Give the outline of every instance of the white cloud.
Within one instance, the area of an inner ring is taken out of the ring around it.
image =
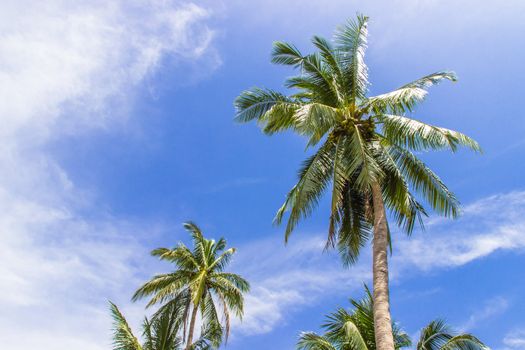
[[[109,323],[106,298],[128,301],[130,285],[138,285],[137,279],[146,266],[136,264],[136,257],[147,255],[139,241],[149,223],[121,220],[110,215],[96,200],[96,194],[77,188],[46,148],[49,143],[66,135],[78,134],[90,129],[104,129],[108,131],[126,125],[127,112],[133,105],[134,93],[164,64],[176,64],[182,61],[196,61],[204,71],[214,69],[220,62],[211,45],[215,32],[205,25],[210,11],[191,3],[176,3],[159,0],[70,2],[58,0],[39,2],[21,0],[1,2],[0,41],[0,224],[0,336],[6,348],[29,349],[106,349],[109,342]],[[124,305],[127,314],[136,314],[138,308]],[[147,230],[154,235],[159,228],[151,225]]]
[[[525,329],[516,329],[506,334],[503,340],[503,344],[508,347],[512,349],[524,349],[525,347]]]
[[[486,301],[481,309],[473,313],[469,318],[460,328],[462,332],[465,332],[475,328],[481,323],[497,315],[501,315],[503,313],[508,309],[509,305],[509,301],[504,297],[498,296]]]
[[[241,324],[236,320],[238,333],[247,335],[252,334],[261,334],[269,332],[278,325],[286,322],[291,313],[302,307],[311,305],[323,298],[332,295],[339,295],[360,288],[363,281],[369,279],[370,275],[369,269],[364,264],[353,267],[351,272],[342,268],[339,258],[334,254],[322,254],[324,243],[323,238],[298,234],[286,248],[282,241],[282,236],[250,243],[240,247],[232,269],[236,269],[251,282],[252,292],[246,297],[245,316]]]
[[[523,250],[525,246],[525,218],[523,214],[525,210],[525,191],[518,191],[484,198],[466,206],[462,217],[455,221],[443,219],[435,220],[427,228],[427,232],[417,233],[410,239],[399,235],[395,244],[394,264],[402,267],[406,265],[415,266],[422,270],[460,266],[493,253],[500,250]]]
[[[370,283],[370,253],[368,248],[364,249],[359,263],[349,269],[344,269],[335,253],[323,254],[324,235],[313,236],[297,233],[286,248],[283,243],[281,237],[252,242],[239,248],[238,256],[235,261],[235,268],[252,282],[252,291],[246,299],[246,313],[243,323],[236,326],[237,332],[244,334],[256,334],[267,333],[287,320],[294,311],[301,307],[306,307],[332,296],[350,295],[354,291],[361,289],[363,282]],[[525,250],[525,218],[521,216],[525,209],[525,191],[492,196],[474,202],[464,207],[464,215],[456,221],[441,219],[432,220],[425,233],[416,233],[410,239],[399,234],[395,237],[393,258],[390,264],[392,281],[402,282],[403,278],[423,272],[456,267],[484,257],[499,250]],[[462,328],[466,330],[473,328],[480,322],[500,313],[505,312],[509,305],[508,300],[502,297],[497,297],[488,301],[482,309],[472,315]]]

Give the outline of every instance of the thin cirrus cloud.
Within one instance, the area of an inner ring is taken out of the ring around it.
[[[486,301],[482,307],[474,313],[470,315],[469,319],[460,327],[461,331],[465,332],[473,329],[484,322],[497,315],[501,315],[507,310],[510,305],[509,300],[502,296],[498,296]]]
[[[347,295],[362,288],[362,283],[370,281],[370,258],[369,249],[365,249],[359,263],[348,270],[343,269],[336,254],[322,254],[324,243],[324,235],[303,235],[297,233],[294,239],[285,248],[282,242],[282,237],[253,242],[240,247],[235,267],[252,282],[252,290],[246,301],[246,314],[242,322],[237,325],[237,334],[261,334],[270,332],[279,324],[288,320],[299,307],[315,305],[323,299],[338,295]],[[433,220],[425,233],[417,233],[410,239],[401,234],[395,235],[394,250],[391,266],[392,278],[400,282],[405,278],[415,274],[457,267],[487,256],[497,251],[523,251],[525,247],[525,218],[521,215],[525,210],[525,190],[486,197],[465,206],[463,215],[456,221],[441,219]],[[471,316],[461,328],[467,330],[474,328],[480,323],[494,315],[505,312],[511,302],[502,297],[497,297],[486,302],[485,306]],[[426,248],[433,246],[432,253]],[[257,263],[253,264],[256,256]]]
[[[434,220],[425,233],[418,234],[411,239],[401,238],[396,245],[398,252],[394,258],[394,263],[403,266],[415,266],[419,269],[424,271],[437,268],[448,268],[460,266],[500,250],[519,250],[525,248],[525,219],[522,214],[525,209],[525,191],[517,191],[508,193],[496,195],[481,199],[465,206],[461,217],[455,221],[443,219]],[[432,250],[424,249],[432,245]]]
[[[137,281],[137,275],[144,266],[133,264],[135,257],[147,254],[139,241],[149,224],[121,220],[97,207],[93,199],[97,195],[76,187],[66,172],[46,149],[46,145],[64,136],[97,129],[111,132],[113,127],[126,123],[126,110],[132,107],[135,90],[145,83],[163,63],[198,62],[203,70],[216,68],[220,61],[213,47],[214,30],[208,27],[209,10],[189,2],[139,1],[113,1],[73,2],[60,0],[41,2],[5,1],[0,6],[2,17],[0,28],[0,136],[0,264],[0,288],[1,296],[0,335],[6,348],[75,349],[106,349],[108,344],[108,322],[106,298],[120,298],[123,286]],[[138,310],[128,306],[126,311],[131,315]]]
[[[507,350],[513,349],[511,350],[524,349],[525,347],[525,329],[514,329],[514,330],[505,335],[504,340],[503,338],[503,343],[507,348],[504,349]]]

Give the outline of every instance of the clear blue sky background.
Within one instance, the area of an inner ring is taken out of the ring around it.
[[[134,18],[132,24],[123,24],[124,34],[115,38],[115,53],[103,55],[103,80],[91,85],[90,75],[101,76],[97,67],[59,87],[57,94],[69,93],[46,110],[50,116],[42,128],[27,126],[37,119],[38,103],[22,126],[8,117],[19,112],[26,102],[14,99],[13,107],[2,112],[11,128],[6,133],[12,142],[12,157],[2,157],[3,172],[11,173],[1,179],[6,203],[16,198],[48,209],[28,224],[27,217],[1,227],[7,238],[13,227],[22,227],[19,235],[4,239],[5,263],[16,277],[2,277],[3,294],[25,298],[19,305],[12,301],[0,323],[4,331],[15,332],[9,315],[33,315],[31,338],[36,339],[44,334],[65,334],[60,343],[88,349],[109,348],[106,298],[120,303],[135,327],[140,322],[143,305],[130,305],[129,299],[137,285],[155,273],[169,270],[169,266],[156,263],[146,252],[159,246],[171,246],[187,237],[179,224],[190,219],[198,222],[209,236],[224,236],[240,250],[232,266],[252,281],[253,292],[248,301],[245,323],[235,325],[228,349],[292,349],[301,330],[318,330],[324,315],[340,306],[348,306],[348,298],[362,296],[362,282],[369,283],[369,253],[356,266],[345,270],[334,253],[321,253],[329,214],[324,200],[312,218],[300,225],[285,248],[281,228],[272,226],[272,217],[296,179],[297,168],[305,157],[305,140],[290,133],[267,138],[255,125],[235,125],[233,101],[242,90],[256,85],[279,89],[291,70],[269,64],[269,54],[274,40],[290,41],[306,52],[313,49],[308,40],[315,34],[330,37],[335,27],[359,12],[370,16],[368,61],[372,94],[382,93],[429,73],[445,69],[455,70],[460,81],[432,88],[427,101],[417,109],[417,119],[463,132],[479,141],[485,152],[480,156],[469,152],[421,154],[465,204],[465,215],[454,223],[430,217],[427,232],[416,232],[410,240],[395,232],[391,292],[393,316],[411,336],[436,316],[444,318],[456,328],[472,332],[495,349],[525,349],[525,277],[523,272],[525,243],[525,120],[520,106],[524,97],[525,63],[525,4],[519,1],[266,1],[197,2],[192,11],[197,25],[186,30],[179,46],[165,48],[137,79],[126,74],[139,49],[125,42],[134,34],[140,39],[162,37],[167,29],[163,24],[145,34],[125,31],[138,25],[140,29],[160,18],[143,6],[120,5],[107,17],[118,23]],[[37,260],[23,270],[13,252],[29,246]],[[90,56],[79,50],[71,52],[71,67],[85,67]],[[101,320],[74,343],[70,336],[85,323],[96,318]],[[49,15],[75,10],[57,1]],[[104,6],[96,3],[78,11],[98,14]],[[42,325],[42,320],[56,311],[56,326]],[[16,77],[15,63],[1,67]],[[33,224],[43,231],[38,237],[29,232]],[[1,28],[6,38],[13,33],[8,26]],[[51,81],[41,91],[55,90]],[[202,52],[187,53],[202,44]],[[95,47],[93,52],[104,52],[105,46]],[[45,47],[33,55],[47,55]],[[91,88],[103,92],[93,98]],[[7,53],[18,52],[4,44]],[[38,38],[37,30],[26,38]],[[27,284],[32,290],[25,300]],[[67,264],[67,271],[55,272]],[[115,66],[106,65],[116,57]],[[69,70],[64,64],[57,71]],[[184,16],[173,19],[183,23]]]

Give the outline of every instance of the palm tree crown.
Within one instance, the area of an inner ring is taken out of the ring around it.
[[[374,331],[373,299],[369,289],[365,286],[365,295],[361,300],[349,299],[353,308],[350,312],[343,308],[340,308],[335,312],[327,316],[327,322],[321,326],[325,331],[324,335],[319,335],[313,332],[305,332],[301,334],[297,346],[297,350],[376,350],[375,336]],[[394,323],[392,324],[394,339],[395,349],[410,346],[411,344],[410,338]]]
[[[142,333],[144,340],[141,344],[139,340],[133,333],[127,321],[117,306],[110,302],[110,308],[113,321],[113,350],[181,350],[183,345],[183,339],[179,336],[184,325],[184,310],[183,303],[173,303],[153,315],[151,319],[145,318],[142,325]],[[215,348],[219,346],[222,330],[218,327],[211,326],[204,329],[198,340],[191,345],[191,350],[206,350]]]
[[[419,339],[416,348],[418,350],[489,350],[489,348],[473,335],[466,333],[458,334],[447,325],[444,320],[436,319],[428,324],[428,325],[421,330]]]
[[[332,200],[329,224],[329,244],[338,244],[346,263],[353,263],[359,254],[359,250],[370,236],[372,220],[371,201],[371,189],[374,183],[380,183],[385,204],[400,225],[410,234],[417,219],[427,213],[416,195],[420,195],[437,213],[454,217],[458,214],[458,201],[443,183],[413,152],[434,149],[449,149],[454,151],[461,145],[480,151],[475,141],[458,132],[426,124],[407,116],[427,94],[426,88],[445,80],[456,81],[453,72],[437,72],[414,81],[391,92],[372,97],[368,96],[368,72],[364,57],[367,46],[367,17],[359,15],[355,21],[350,21],[336,31],[333,42],[314,35],[312,42],[318,51],[304,56],[293,44],[275,41],[272,56],[272,62],[297,68],[301,73],[286,80],[285,87],[297,90],[289,96],[270,89],[253,88],[242,93],[235,101],[237,111],[236,120],[243,122],[257,120],[265,133],[270,134],[287,130],[292,130],[308,138],[307,147],[319,145],[315,153],[305,161],[299,172],[299,181],[288,194],[285,202],[277,213],[275,221],[280,224],[285,213],[289,213],[285,234],[286,240],[300,219],[310,215],[324,191],[330,191]]]
[[[369,289],[365,286],[365,296],[360,300],[349,299],[354,309],[350,311],[341,308],[327,317],[327,322],[321,327],[326,331],[322,336],[312,332],[305,332],[300,335],[297,345],[297,350],[376,350],[373,310],[373,299]],[[421,330],[419,340],[415,347],[416,350],[489,350],[482,342],[474,336],[468,333],[458,334],[451,329],[444,321],[439,319],[431,322]],[[399,349],[413,346],[410,338],[397,324],[393,322],[394,348]]]
[[[189,221],[183,225],[191,234],[193,241],[193,251],[181,242],[173,249],[159,248],[152,251],[152,255],[176,265],[176,270],[172,272],[155,276],[136,291],[133,297],[133,301],[151,296],[148,306],[160,303],[167,307],[174,303],[184,303],[185,307],[184,312],[185,325],[189,321],[189,329],[188,334],[184,325],[183,334],[188,337],[186,349],[188,349],[192,341],[197,314],[199,310],[204,324],[209,326],[220,324],[220,319],[217,310],[217,305],[222,308],[223,324],[227,339],[230,329],[230,311],[238,317],[242,317],[244,300],[243,293],[249,292],[249,283],[239,275],[224,271],[236,250],[232,248],[226,249],[226,241],[223,237],[217,241],[205,238],[197,225]]]

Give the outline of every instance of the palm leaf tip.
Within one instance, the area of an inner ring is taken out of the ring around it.
[[[271,56],[271,62],[275,64],[288,65],[297,66],[301,64],[303,57],[299,50],[293,45],[285,42],[279,41],[274,41]]]
[[[113,350],[143,350],[137,338],[134,336],[132,331],[125,318],[116,305],[109,300],[110,310],[113,321]]]

